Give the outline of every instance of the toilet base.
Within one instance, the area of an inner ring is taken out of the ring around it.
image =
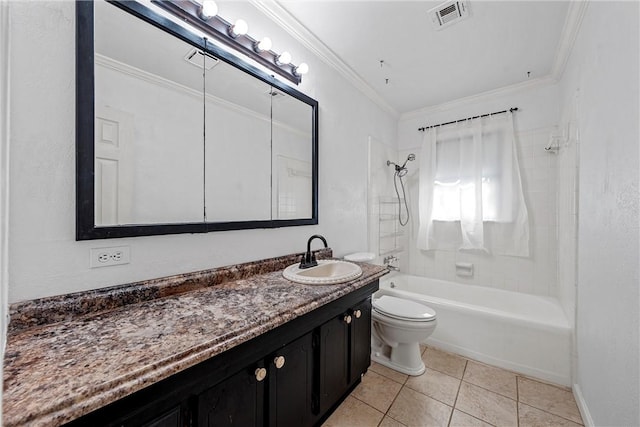
[[[389,347],[385,345],[378,347],[372,346],[371,359],[375,362],[401,373],[413,376],[418,376],[423,374],[426,368],[420,357],[419,345],[416,343],[415,348],[405,348],[403,353],[408,351],[411,355],[408,359],[412,359],[410,364],[403,363],[399,363],[393,360]],[[415,355],[419,356],[416,359]],[[412,347],[412,345],[407,345]]]

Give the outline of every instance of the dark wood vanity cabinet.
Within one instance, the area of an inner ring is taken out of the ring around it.
[[[367,370],[371,363],[371,329],[372,325],[371,318],[371,299],[368,298],[354,307],[352,311],[352,318],[350,340],[350,348],[351,352],[350,361],[350,382],[356,381]]]
[[[295,341],[273,354],[269,361],[269,426],[298,426],[311,425],[314,417],[313,393],[314,359],[313,334],[310,333]]]
[[[376,280],[368,285],[210,359],[72,422],[73,426],[116,426],[193,427],[214,426],[299,427],[317,425],[322,423],[356,385],[370,364],[371,306],[371,294],[379,288]]]
[[[312,408],[313,376],[313,335],[309,333],[235,374],[229,378],[198,395],[196,411],[198,420],[197,426],[217,427],[230,426],[298,426],[311,425],[313,418]]]
[[[256,380],[257,372],[264,368],[257,365],[254,371],[250,366],[233,375],[222,382],[198,395],[193,410],[197,420],[197,426],[262,426],[264,417],[263,404],[265,392],[264,387],[264,382]]]
[[[355,305],[321,326],[318,332],[320,340],[319,362],[320,388],[320,411],[324,413],[331,409],[360,379],[370,365],[371,321],[371,300],[367,299]]]

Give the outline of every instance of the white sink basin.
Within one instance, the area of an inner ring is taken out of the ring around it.
[[[305,269],[300,269],[298,264],[291,265],[284,269],[283,276],[287,279],[298,283],[323,285],[343,283],[354,279],[362,275],[362,269],[356,264],[349,262],[337,260],[319,260],[317,266]]]

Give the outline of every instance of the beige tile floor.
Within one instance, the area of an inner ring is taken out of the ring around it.
[[[518,426],[522,427],[555,426],[582,426],[582,419],[570,389],[553,385],[430,347],[424,347],[422,356],[427,371],[419,377],[410,377],[375,363],[370,368],[361,383],[322,426],[330,427],[378,426],[383,427],[406,426],[446,426],[455,427],[478,426]]]

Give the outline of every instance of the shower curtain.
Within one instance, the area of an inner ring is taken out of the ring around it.
[[[480,250],[496,254],[527,257],[529,253],[529,227],[516,152],[512,112],[504,114],[471,120],[444,128],[432,128],[425,131],[420,155],[419,198],[419,229],[417,241],[418,248],[425,250],[443,249]]]

